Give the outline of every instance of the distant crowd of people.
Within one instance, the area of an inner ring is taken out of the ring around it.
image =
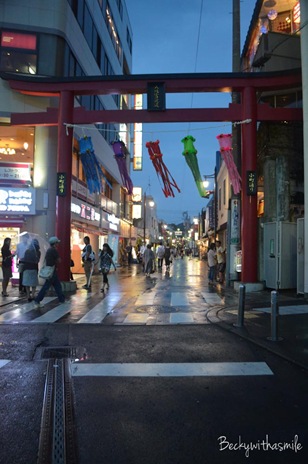
[[[19,290],[20,296],[25,296],[29,302],[34,301],[36,307],[43,307],[42,302],[49,288],[53,286],[58,297],[60,304],[64,302],[65,298],[57,271],[61,260],[58,250],[60,240],[56,237],[49,237],[49,247],[46,252],[43,265],[50,269],[50,276],[46,277],[40,276],[46,280],[37,295],[36,290],[39,283],[39,263],[41,259],[41,252],[39,240],[26,233],[20,235],[20,241],[17,245],[15,255],[11,250],[11,238],[5,238],[1,249],[3,278],[2,283],[2,297],[8,297],[7,289],[9,282],[12,277],[12,269],[13,259],[16,255],[19,275]],[[157,270],[161,271],[164,264],[167,273],[169,273],[171,264],[177,257],[182,258],[185,254],[190,258],[192,253],[191,249],[184,250],[182,246],[174,247],[162,242],[155,246],[143,243],[136,247],[134,254],[138,262],[142,264],[144,273],[147,278]],[[83,289],[91,290],[91,282],[94,266],[98,264],[103,277],[101,292],[103,293],[109,289],[108,275],[112,266],[116,271],[116,266],[113,259],[114,252],[106,242],[96,257],[91,245],[89,236],[84,236],[84,246],[81,257],[85,274],[86,282]],[[225,277],[225,268],[226,264],[225,251],[219,240],[210,244],[207,252],[208,274],[208,285],[214,285],[215,280],[223,284]],[[133,245],[127,244],[125,251],[129,267],[133,261]],[[71,259],[71,266],[75,265]]]

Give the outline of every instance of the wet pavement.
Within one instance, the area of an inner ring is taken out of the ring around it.
[[[3,432],[0,437],[0,463],[35,464],[39,448],[48,362],[55,357],[70,358],[70,373],[73,386],[75,412],[74,433],[77,437],[78,462],[82,464],[140,464],[233,463],[248,462],[244,454],[221,453],[217,446],[218,437],[226,435],[235,441],[240,434],[253,441],[262,439],[265,432],[270,434],[272,440],[289,440],[297,434],[302,442],[308,443],[306,422],[307,408],[307,353],[308,305],[304,298],[290,292],[279,292],[279,341],[271,341],[270,290],[245,295],[244,327],[237,327],[239,298],[234,290],[221,286],[207,287],[207,263],[194,259],[175,260],[169,274],[163,271],[146,278],[137,264],[110,274],[110,289],[104,295],[100,291],[102,276],[94,276],[90,293],[82,288],[84,276],[78,277],[78,290],[61,305],[53,294],[44,299],[45,307],[35,311],[33,304],[19,297],[17,288],[10,289],[10,297],[0,300],[0,418]],[[298,463],[307,461],[306,447],[303,454],[257,454],[250,462]]]
[[[239,294],[232,289],[219,284],[209,287],[207,283],[207,265],[203,260],[185,258],[176,260],[168,273],[165,268],[145,278],[140,265],[118,268],[116,272],[111,272],[109,276],[110,289],[101,294],[102,275],[93,275],[91,292],[83,289],[84,275],[77,275],[78,290],[75,294],[67,295],[67,301],[61,306],[52,292],[44,300],[45,308],[35,309],[33,303],[19,297],[17,287],[9,287],[9,297],[0,297],[0,324],[41,324],[45,323],[68,324],[139,325],[217,324],[221,328],[252,341],[307,368],[308,364],[308,301],[293,291],[282,291],[278,293],[279,316],[277,320],[276,341],[272,341],[271,290],[267,289],[259,292],[245,293],[243,327],[236,327],[239,319]]]

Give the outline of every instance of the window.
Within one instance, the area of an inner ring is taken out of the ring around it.
[[[92,50],[93,30],[93,22],[89,9],[87,5],[85,5],[84,14],[84,21],[83,28],[84,36],[91,50]]]
[[[107,3],[105,20],[109,34],[113,44],[114,48],[119,59],[120,60],[122,56],[122,49],[119,37],[117,31],[115,23],[112,16],[111,10],[108,3]]]
[[[37,73],[37,34],[29,34],[12,31],[1,31],[1,44],[0,67],[1,71],[11,72],[16,73],[33,74]]]
[[[132,41],[128,27],[127,29],[126,38],[127,42],[130,52],[131,54],[132,52]]]

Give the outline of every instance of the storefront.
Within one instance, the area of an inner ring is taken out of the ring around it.
[[[19,240],[19,235],[24,229],[27,221],[26,218],[30,215],[35,215],[36,211],[35,206],[35,191],[33,188],[23,187],[0,187],[0,243],[2,247],[5,238],[11,238],[11,249],[14,254]],[[16,258],[13,261],[13,277],[11,281],[13,285],[17,285],[19,277],[18,270],[16,263]],[[2,279],[2,268],[0,277]]]
[[[72,259],[75,265],[72,269],[72,273],[83,273],[81,258],[82,249],[84,248],[84,244],[83,240],[85,236],[89,236],[91,245],[97,256],[102,248],[104,243],[108,243],[114,252],[114,262],[118,264],[118,249],[120,229],[120,219],[113,214],[110,214],[77,198],[72,199],[71,211],[72,215],[71,240]]]

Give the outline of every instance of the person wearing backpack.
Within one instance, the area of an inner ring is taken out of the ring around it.
[[[100,269],[102,273],[103,277],[103,285],[100,292],[104,293],[105,289],[109,289],[109,285],[108,276],[110,269],[111,265],[115,266],[114,267],[115,272],[116,271],[116,267],[112,258],[114,253],[110,247],[107,243],[105,243],[99,256],[100,260]]]
[[[95,255],[92,249],[89,236],[85,236],[83,240],[85,245],[83,249],[82,256],[82,260],[86,278],[86,283],[82,288],[89,290],[91,287],[91,279],[94,267]]]

